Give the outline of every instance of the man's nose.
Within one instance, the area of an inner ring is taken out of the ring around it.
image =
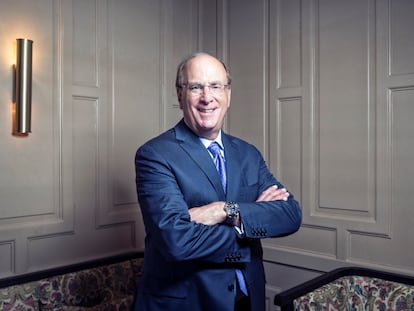
[[[211,90],[209,86],[208,85],[204,85],[202,90],[201,97],[205,102],[210,102],[213,98]]]

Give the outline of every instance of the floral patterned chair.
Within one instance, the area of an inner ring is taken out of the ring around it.
[[[143,253],[133,253],[112,257],[45,271],[0,280],[0,310],[7,311],[39,311],[44,310],[53,311],[82,311],[86,310],[101,311],[131,310],[143,264]]]
[[[362,310],[397,311],[414,310],[414,277],[407,276],[365,268],[350,267],[336,269],[290,289],[282,292],[275,296],[274,303],[279,306],[282,311],[292,310],[296,311],[303,310],[307,311],[314,310],[323,311],[346,310],[358,311]]]

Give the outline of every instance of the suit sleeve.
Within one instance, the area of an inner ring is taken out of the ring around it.
[[[248,193],[239,203],[240,209],[240,214],[244,229],[243,237],[248,238],[265,238],[286,236],[295,232],[300,228],[302,217],[301,208],[291,192],[287,201],[280,200],[265,202],[256,202],[257,196],[266,189],[273,185],[277,185],[279,189],[286,188],[272,175],[259,152],[256,149],[256,160],[252,162],[260,165],[253,171],[258,171],[257,182],[252,182],[252,186],[246,188],[242,193]],[[255,197],[248,197],[249,193],[254,193]]]
[[[249,247],[241,245],[240,241],[235,235],[232,227],[224,225],[206,226],[191,221],[186,202],[170,160],[166,160],[164,156],[149,145],[144,145],[137,152],[135,160],[136,172],[136,183],[139,202],[146,230],[147,238],[151,241],[166,260],[171,261],[198,260],[203,262],[220,263],[226,262],[230,258],[241,258],[247,262],[251,259]]]

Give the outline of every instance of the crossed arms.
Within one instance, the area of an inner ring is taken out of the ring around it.
[[[189,210],[190,216],[192,221],[206,225],[213,225],[217,224],[222,223],[226,220],[226,214],[223,208],[226,202],[217,201],[200,207],[190,208]],[[284,188],[279,189],[275,184],[263,191],[257,199],[256,202],[266,202],[280,200],[287,201],[289,196],[289,192]],[[240,226],[240,215],[233,225]]]

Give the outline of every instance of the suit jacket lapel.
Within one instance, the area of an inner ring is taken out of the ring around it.
[[[175,128],[176,138],[185,152],[189,155],[205,174],[212,184],[221,200],[225,200],[225,194],[223,189],[221,183],[220,177],[214,164],[208,152],[197,136],[188,128],[183,121],[179,122]]]
[[[238,192],[240,187],[240,183],[242,178],[241,166],[240,151],[237,147],[232,141],[231,137],[222,132],[222,139],[224,147],[226,162],[226,169],[228,178],[227,179],[227,197],[230,200],[236,200],[238,196]]]

